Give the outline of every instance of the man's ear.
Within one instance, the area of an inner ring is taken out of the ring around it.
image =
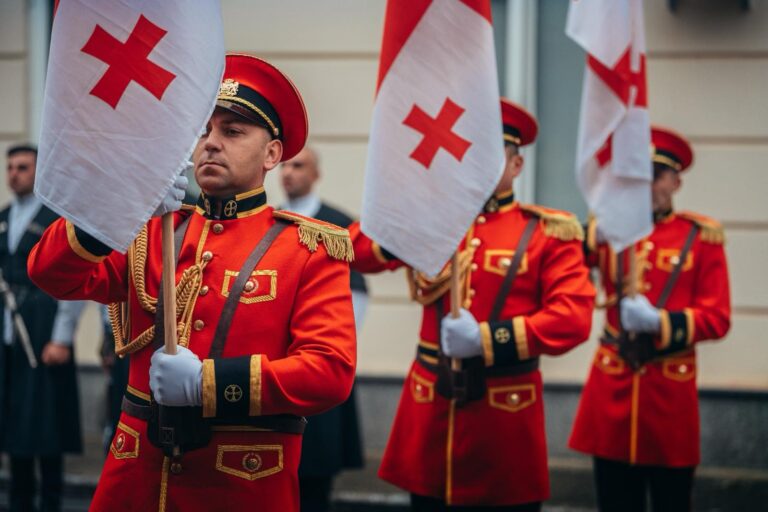
[[[512,157],[513,169],[513,178],[517,178],[521,173],[523,169],[524,163],[524,158],[521,154],[517,154]]]
[[[682,182],[679,172],[675,172],[674,175],[674,183],[673,192],[677,192],[680,189]]]
[[[269,171],[275,167],[280,163],[283,151],[283,147],[282,142],[278,139],[273,139],[268,142],[266,148],[266,153],[264,163],[265,171]]]

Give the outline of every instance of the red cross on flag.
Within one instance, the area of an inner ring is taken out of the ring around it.
[[[566,33],[588,52],[583,84],[576,169],[577,181],[591,211],[595,214],[601,231],[616,252],[620,251],[652,231],[651,191],[652,171],[650,156],[650,125],[647,104],[644,30],[642,0],[572,0],[568,14]]]
[[[224,67],[224,46],[219,0],[164,0],[160,2],[137,0],[110,1],[98,0],[61,0],[57,6],[53,26],[46,83],[35,192],[46,205],[115,250],[124,252],[170,188],[176,176],[183,168],[202,129],[212,112]]]
[[[502,173],[504,162],[503,140],[490,5],[489,0],[389,0],[386,12],[376,100],[373,116],[367,162],[361,228],[368,236],[415,268],[430,275],[437,274],[456,249],[461,239],[486,200],[490,197]]]

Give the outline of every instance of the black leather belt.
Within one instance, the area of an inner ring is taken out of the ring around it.
[[[476,357],[462,360],[462,370],[470,372],[479,372],[485,378],[491,377],[514,376],[526,374],[534,371],[539,368],[539,358],[537,357],[509,365],[486,367],[481,357]],[[420,344],[417,350],[417,358],[422,366],[432,373],[437,373],[439,364],[439,358],[437,350],[426,347]]]
[[[255,416],[236,420],[223,420],[214,418],[205,420],[214,428],[218,426],[227,427],[242,426],[261,430],[297,434],[303,434],[307,421],[304,417],[285,415]],[[156,409],[151,406],[149,401],[126,390],[122,402],[121,410],[131,416],[148,422]]]

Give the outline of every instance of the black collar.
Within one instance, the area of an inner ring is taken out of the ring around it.
[[[221,198],[209,196],[202,192],[197,202],[196,210],[207,219],[218,220],[227,220],[234,219],[254,213],[259,209],[266,205],[266,194],[263,187],[233,196]]]
[[[497,212],[501,208],[508,205],[512,204],[515,200],[513,192],[506,192],[501,194],[491,196],[486,202],[483,208],[483,213],[493,213]]]
[[[654,223],[657,223],[662,222],[669,218],[673,213],[673,211],[670,207],[670,209],[663,211],[654,211],[653,214],[653,219]]]

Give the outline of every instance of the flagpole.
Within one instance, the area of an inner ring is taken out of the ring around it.
[[[173,213],[167,213],[162,216],[162,256],[163,260],[162,283],[162,287],[164,310],[164,339],[165,353],[175,355],[177,351],[176,307],[175,264],[174,232],[173,217]]]
[[[636,297],[638,290],[637,286],[638,280],[638,271],[636,257],[636,247],[634,242],[628,249],[628,260],[629,258],[628,267],[628,274],[629,278],[628,289],[628,293],[629,297]]]
[[[453,253],[451,263],[452,267],[450,284],[451,312],[451,316],[454,318],[458,318],[460,314],[461,291],[460,288],[460,267],[458,257],[458,250]],[[451,361],[451,366],[453,370],[457,371],[461,370],[461,364],[460,359],[452,358]]]

